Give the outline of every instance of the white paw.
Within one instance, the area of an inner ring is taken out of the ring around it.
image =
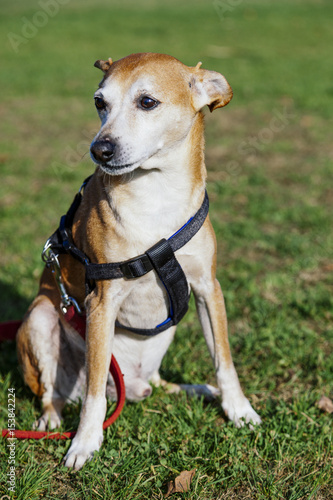
[[[41,431],[52,430],[58,427],[60,427],[61,423],[61,418],[55,413],[44,413],[41,417],[34,422],[32,426],[33,430]]]
[[[103,436],[101,436],[87,440],[84,440],[77,435],[73,440],[71,445],[66,455],[63,460],[63,464],[67,467],[71,467],[76,470],[80,470],[86,462],[92,460],[95,451],[98,451],[102,443]]]
[[[255,412],[248,400],[244,397],[241,399],[223,401],[222,406],[223,409],[228,418],[235,423],[236,427],[240,428],[246,424],[249,424],[249,427],[253,430],[253,426],[261,424],[261,419],[259,415]]]

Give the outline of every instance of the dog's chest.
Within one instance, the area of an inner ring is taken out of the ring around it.
[[[169,315],[169,301],[167,293],[162,283],[153,270],[147,275],[135,280],[129,294],[122,304],[117,318],[119,322],[125,326],[129,326],[134,328],[147,329],[152,329],[166,320]]]
[[[123,302],[118,313],[117,320],[122,325],[138,329],[154,329],[169,318],[170,314],[170,301],[168,293],[163,283],[154,270],[143,276],[126,283],[130,286],[130,290]],[[191,241],[182,249],[176,252],[176,258],[186,277],[188,290],[188,294],[190,294],[191,284],[202,276],[202,263],[195,252],[198,242]]]

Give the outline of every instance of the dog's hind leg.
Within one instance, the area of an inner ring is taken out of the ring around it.
[[[65,333],[59,319],[59,315],[52,302],[45,295],[39,295],[35,300],[30,308],[24,321],[17,334],[17,349],[19,361],[22,367],[25,381],[35,395],[41,397],[42,407],[42,415],[33,425],[34,429],[42,431],[59,427],[61,420],[61,411],[67,399],[72,399],[75,382],[78,378],[79,367],[75,367],[75,374],[73,374],[73,361],[75,357],[63,354],[69,348]],[[81,364],[84,368],[84,353]]]
[[[23,370],[24,380],[34,394],[41,397],[43,413],[39,419],[34,423],[33,428],[39,430],[52,429],[59,426],[61,421],[61,411],[64,402],[54,388],[56,376],[57,358],[59,347],[60,328],[58,315],[52,303],[46,297],[38,296],[33,303],[24,321],[17,334],[17,346],[18,358]]]
[[[162,379],[160,379],[158,384],[153,384],[157,387],[162,386],[169,395],[170,394],[178,393],[181,391],[185,391],[189,396],[204,397],[204,399],[208,401],[213,400],[221,394],[219,389],[211,385],[207,384],[180,384],[170,383]]]

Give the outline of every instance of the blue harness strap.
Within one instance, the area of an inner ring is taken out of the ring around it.
[[[149,336],[155,335],[177,324],[183,317],[187,311],[190,296],[188,283],[184,272],[175,256],[175,255],[168,240],[163,239],[148,250],[146,253],[153,267],[167,292],[169,303],[169,316],[164,322],[158,325],[153,329],[140,329],[123,326],[118,322],[115,324],[119,327],[124,328],[138,334]]]
[[[189,286],[184,272],[175,256],[175,252],[186,244],[201,228],[207,216],[209,208],[208,196],[206,190],[203,202],[196,214],[192,217],[177,231],[167,240],[162,239],[143,254],[129,260],[115,263],[91,263],[89,258],[74,244],[71,235],[71,229],[76,211],[82,200],[81,190],[75,197],[73,202],[66,215],[61,217],[59,228],[52,235],[47,242],[48,248],[59,254],[68,253],[78,260],[85,266],[86,274],[86,284],[87,292],[93,289],[93,283],[99,280],[120,279],[137,279],[154,269],[166,290],[169,301],[169,316],[164,322],[151,329],[140,329],[130,326],[125,326],[116,321],[116,326],[140,335],[153,336],[158,334],[177,324],[184,316],[188,309],[190,294]],[[87,178],[82,187],[84,187],[91,178]]]

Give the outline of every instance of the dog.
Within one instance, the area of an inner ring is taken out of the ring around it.
[[[216,72],[203,69],[200,63],[190,68],[171,56],[151,53],[131,54],[112,63],[112,59],[96,61],[95,66],[103,71],[104,76],[94,97],[97,110],[101,120],[101,127],[91,145],[90,154],[97,168],[85,188],[82,200],[73,218],[72,240],[80,251],[96,264],[120,262],[142,255],[162,239],[164,242],[199,211],[205,197],[206,169],[204,159],[204,122],[202,109],[207,105],[211,111],[226,105],[232,99],[232,91],[224,76]],[[176,322],[156,335],[142,335],[128,329],[132,327],[149,332],[170,315],[170,295],[155,268],[135,280],[125,276],[118,279],[95,279],[88,291],[84,265],[68,253],[59,257],[64,286],[87,313],[86,343],[64,319],[61,310],[60,295],[50,268],[46,265],[41,279],[39,293],[30,307],[19,331],[17,340],[18,356],[26,382],[42,402],[42,415],[34,425],[38,430],[53,429],[60,425],[62,408],[66,402],[84,397],[78,429],[63,463],[77,470],[99,449],[103,440],[102,426],[106,412],[106,393],[115,396],[114,386],[108,371],[112,352],[117,359],[124,376],[127,399],[139,401],[152,393],[151,383],[160,385],[159,367],[176,331]],[[222,291],[216,277],[216,238],[208,215],[195,235],[170,257],[176,274],[181,275],[182,286],[193,293],[206,342],[215,366],[217,381],[224,412],[237,426],[259,424],[261,420],[242,392],[232,359],[228,342],[227,319]],[[200,388],[186,386],[187,391],[200,392]],[[206,392],[214,389],[204,386]]]

